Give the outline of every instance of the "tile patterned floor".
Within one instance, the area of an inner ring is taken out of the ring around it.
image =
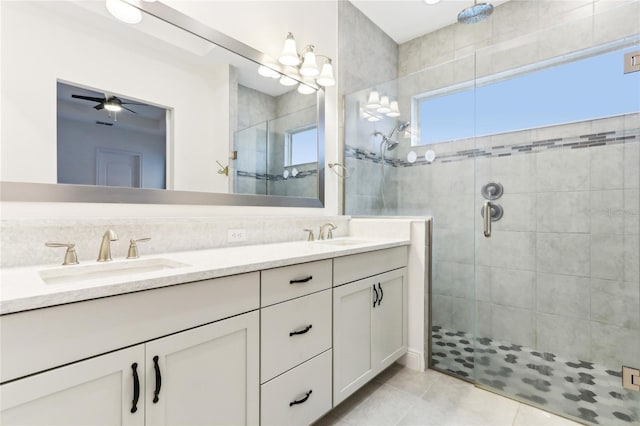
[[[435,325],[432,334],[433,342],[433,362],[438,369],[445,370],[464,377],[475,378],[476,382],[507,395],[514,395],[519,398],[581,420],[590,425],[625,426],[640,425],[640,394],[621,388],[621,373],[597,364],[573,359],[566,359],[556,354],[536,351],[519,345],[515,345],[486,338],[473,339],[463,332],[447,330]]]
[[[578,426],[579,424],[475,387],[471,384],[435,371],[417,372],[394,364],[318,421],[314,426],[469,426]]]

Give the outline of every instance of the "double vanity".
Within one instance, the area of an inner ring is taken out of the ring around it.
[[[407,272],[408,240],[361,240],[343,238],[323,241],[283,243],[182,252],[101,263],[90,262],[71,266],[9,268],[2,271],[1,333],[1,414],[2,424],[97,424],[150,425],[225,424],[301,425],[314,422],[407,352]]]

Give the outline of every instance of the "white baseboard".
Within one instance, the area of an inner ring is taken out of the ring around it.
[[[426,367],[424,361],[424,353],[419,351],[415,351],[410,348],[407,353],[402,357],[398,361],[398,363],[410,369],[420,371],[425,371]]]

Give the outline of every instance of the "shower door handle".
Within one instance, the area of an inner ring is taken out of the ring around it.
[[[483,216],[484,232],[484,236],[487,238],[491,237],[491,215],[491,202],[487,200],[484,204],[483,211],[484,209]]]

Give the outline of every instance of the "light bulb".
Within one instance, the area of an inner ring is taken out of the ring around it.
[[[388,112],[385,114],[389,117],[398,117],[401,115],[399,109],[398,102],[396,101],[392,101],[390,104],[390,112]]]
[[[293,66],[297,66],[300,61],[297,53],[297,49],[295,40],[292,33],[288,33],[287,37],[286,37],[281,55],[279,58],[279,62],[285,65]]]
[[[327,87],[335,85],[335,79],[333,75],[333,70],[330,58],[326,63],[323,65],[322,70],[319,76],[316,80],[319,85]]]
[[[380,100],[380,106],[376,111],[380,113],[385,114],[391,112],[388,96],[382,96]]]
[[[142,22],[142,14],[140,10],[136,8],[131,5],[126,3],[121,0],[106,0],[106,7],[110,14],[119,20],[125,23],[132,24],[136,24]]]
[[[311,51],[306,52],[304,56],[304,60],[302,65],[300,69],[300,74],[303,76],[313,77],[319,74],[320,72],[317,65],[316,61],[316,57],[312,49]]]
[[[379,93],[376,91],[372,91],[369,95],[368,100],[366,106],[369,109],[376,109],[380,107],[381,106]]]

